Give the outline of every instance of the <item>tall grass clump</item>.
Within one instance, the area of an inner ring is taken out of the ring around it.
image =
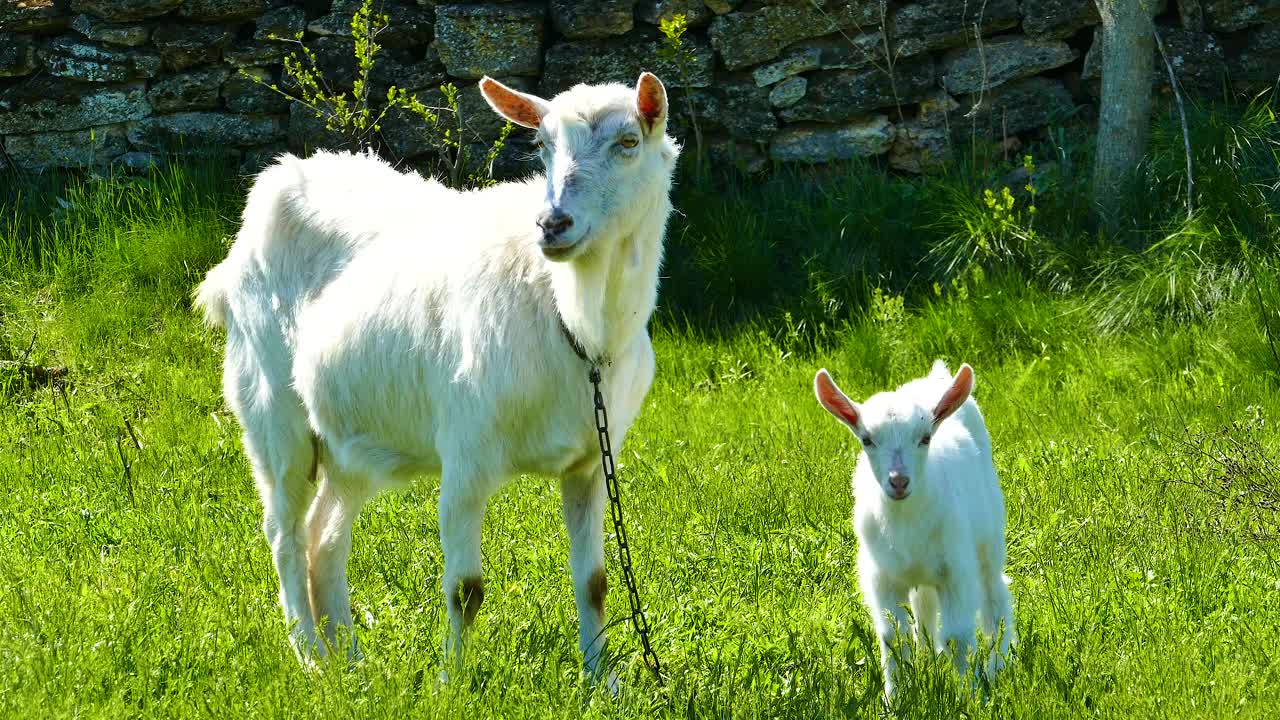
[[[661,315],[665,321],[690,322],[708,330],[721,331],[763,319],[782,331],[787,320],[804,333],[843,325],[869,303],[874,288],[882,284],[897,291],[910,287],[927,287],[929,278],[919,268],[933,235],[918,223],[923,211],[940,203],[945,196],[936,184],[921,178],[889,176],[870,162],[855,162],[829,168],[779,167],[763,179],[730,171],[694,185],[680,184],[675,195],[677,213],[670,226],[666,256],[673,259],[664,269]]]
[[[0,182],[0,264],[11,276],[56,283],[71,289],[103,277],[113,277],[148,286],[185,287],[226,253],[224,239],[232,230],[245,187],[233,164],[208,157],[186,163],[165,163],[146,176],[128,176],[116,173],[48,174],[33,178],[11,174],[12,182]]]
[[[1134,206],[1147,219],[1146,244],[1136,250],[1118,246],[1089,269],[1095,276],[1089,308],[1104,331],[1113,332],[1164,317],[1186,322],[1207,317],[1226,301],[1261,293],[1278,267],[1280,254],[1280,127],[1269,95],[1262,95],[1241,109],[1192,106],[1191,132],[1195,181],[1194,214],[1186,214],[1186,185],[1181,136],[1162,123],[1153,135],[1153,153]]]

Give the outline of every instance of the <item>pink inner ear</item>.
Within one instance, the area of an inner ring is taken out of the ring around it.
[[[950,416],[966,401],[972,392],[973,384],[973,370],[967,365],[963,365],[957,373],[951,385],[939,401],[933,412],[933,423],[938,423]]]
[[[482,83],[482,90],[486,98],[497,112],[509,120],[524,127],[535,128],[540,125],[541,117],[533,102],[528,98],[511,90],[498,82],[487,78]]]
[[[842,391],[836,386],[834,382],[826,372],[819,372],[815,378],[815,392],[821,405],[832,414],[852,427],[857,427],[859,421],[857,409]]]
[[[664,93],[660,82],[653,76],[645,74],[641,79],[637,88],[637,108],[642,117],[650,121],[654,121],[663,115],[665,111],[663,99]]]

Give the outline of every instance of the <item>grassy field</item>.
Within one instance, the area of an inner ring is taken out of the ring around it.
[[[923,373],[935,357],[974,365],[1009,509],[1008,542],[1020,644],[986,701],[966,698],[945,669],[927,661],[907,672],[896,709],[900,717],[1063,718],[1273,718],[1280,714],[1280,503],[1280,360],[1271,344],[1280,288],[1269,252],[1277,243],[1273,190],[1261,190],[1259,206],[1213,208],[1186,222],[1172,198],[1134,222],[1137,251],[1093,251],[1064,149],[1038,200],[1053,241],[1037,236],[1019,199],[1005,225],[977,189],[992,173],[920,181],[890,180],[859,166],[821,177],[781,173],[764,186],[717,193],[682,184],[669,247],[662,311],[654,329],[659,375],[620,459],[630,537],[669,687],[658,689],[639,662],[610,545],[612,645],[626,689],[616,699],[581,682],[565,535],[553,480],[531,477],[514,482],[492,502],[483,537],[488,592],[468,651],[467,678],[437,687],[444,619],[433,479],[370,503],[357,525],[350,578],[366,659],[359,667],[304,674],[288,650],[258,505],[234,420],[219,400],[220,336],[201,329],[186,300],[191,286],[224,252],[242,187],[215,172],[168,171],[149,180],[25,180],[0,193],[0,359],[70,367],[66,387],[33,386],[12,372],[0,375],[0,710],[4,717],[878,717],[882,714],[876,645],[857,588],[849,480],[854,458],[849,436],[812,400],[811,376],[822,365],[859,399]],[[985,250],[956,266],[959,233],[1013,247],[1001,263]]]

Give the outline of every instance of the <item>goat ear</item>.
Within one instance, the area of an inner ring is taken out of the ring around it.
[[[657,76],[649,72],[644,72],[640,75],[636,88],[636,107],[639,115],[647,131],[651,131],[660,124],[665,123],[667,112],[667,96],[664,86]]]
[[[819,370],[815,376],[814,387],[816,397],[821,406],[856,433],[861,431],[860,408],[845,395],[834,382],[825,368]]]
[[[481,93],[492,109],[507,120],[527,128],[537,128],[550,108],[549,104],[539,97],[512,89],[485,75],[479,83]]]
[[[974,374],[972,368],[967,364],[963,364],[956,373],[950,387],[946,390],[933,411],[933,424],[936,426],[959,409],[969,397],[974,387]]]

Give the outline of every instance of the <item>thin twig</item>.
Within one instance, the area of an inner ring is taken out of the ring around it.
[[[141,451],[142,447],[128,418],[124,416],[123,420],[125,428],[136,450]]]
[[[19,362],[23,363],[27,362],[33,350],[37,340],[38,332],[34,332],[27,348]]]
[[[123,449],[123,431],[117,431],[116,446],[123,470],[123,478],[126,490],[131,506],[136,506],[131,470],[131,466],[125,456]]]
[[[1170,85],[1180,115],[1186,161],[1187,195],[1187,215],[1189,220],[1194,213],[1194,186],[1191,144],[1187,120],[1182,93],[1172,65],[1168,57],[1162,37],[1157,26],[1153,26],[1153,32],[1158,50],[1166,67]]]

